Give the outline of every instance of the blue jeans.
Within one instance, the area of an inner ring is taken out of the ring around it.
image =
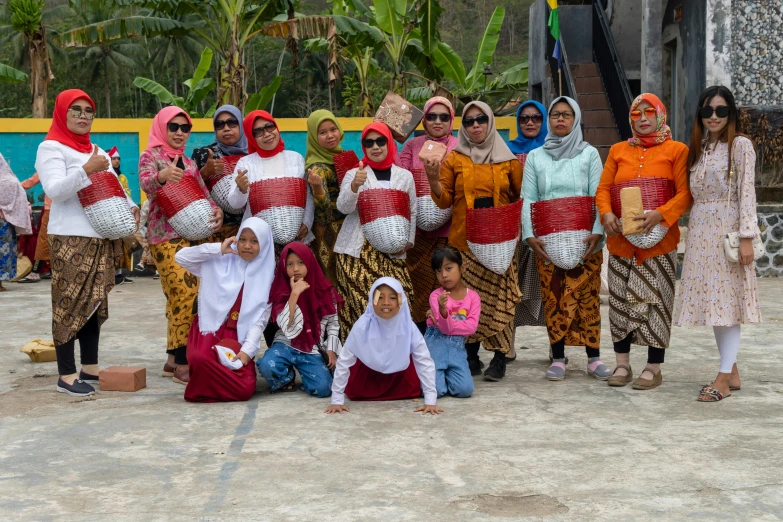
[[[274,392],[294,381],[295,377],[294,368],[299,372],[302,382],[301,390],[315,397],[327,397],[331,395],[332,376],[319,353],[305,353],[279,342],[274,342],[270,348],[266,351],[262,358],[256,361],[256,365],[260,373],[269,385],[270,391]]]
[[[447,393],[455,397],[466,398],[472,395],[474,388],[473,378],[470,373],[465,346],[465,336],[449,336],[442,333],[435,327],[429,326],[426,331],[424,338],[436,368],[436,387],[438,397],[442,397]]]

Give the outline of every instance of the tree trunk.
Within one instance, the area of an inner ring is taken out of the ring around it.
[[[106,55],[106,50],[104,50],[103,66],[104,68],[104,83],[106,114],[106,118],[111,118],[110,91],[110,86],[108,78],[108,58]]]
[[[230,104],[236,106],[242,111],[247,99],[247,95],[243,88],[243,81],[246,68],[242,60],[242,55],[240,46],[238,40],[238,20],[234,20],[232,31],[230,46],[226,55],[222,57],[219,72],[218,93],[219,105]]]
[[[178,70],[178,60],[175,60],[174,66],[173,69],[173,93],[175,97],[178,96],[177,78],[178,78],[177,72]]]
[[[30,82],[30,86],[32,97],[32,112],[34,118],[47,118],[48,85],[54,78],[51,70],[46,43],[45,28],[41,26],[40,31],[31,35],[29,39],[29,55],[31,67]]]

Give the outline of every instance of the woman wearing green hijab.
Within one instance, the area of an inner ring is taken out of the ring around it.
[[[335,285],[337,284],[334,244],[340,231],[345,215],[337,210],[336,203],[340,188],[335,169],[333,156],[343,151],[340,145],[344,135],[337,118],[329,110],[316,110],[308,117],[307,150],[305,160],[309,183],[311,187],[315,204],[315,219],[312,229],[315,239],[310,245],[326,277]]]

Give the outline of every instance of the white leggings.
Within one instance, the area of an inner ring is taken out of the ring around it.
[[[740,325],[735,325],[731,326],[712,326],[721,358],[721,363],[719,372],[729,374],[732,372],[733,366],[737,361],[737,356],[740,344],[740,333],[741,329]]]

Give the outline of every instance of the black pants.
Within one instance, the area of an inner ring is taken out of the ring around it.
[[[98,364],[98,353],[100,330],[98,319],[98,314],[94,313],[77,334],[75,338],[62,345],[55,347],[57,358],[58,371],[60,375],[70,375],[76,373],[75,354],[75,342],[77,338],[80,346],[80,356],[81,366]]]
[[[665,353],[666,349],[648,346],[648,357],[647,364],[660,364],[664,363]],[[632,338],[633,334],[629,334],[625,339],[614,343],[614,349],[615,353],[630,353]]]
[[[415,323],[418,329],[423,336],[426,332],[427,326],[427,322],[425,321],[421,321],[423,322],[419,322]]]
[[[565,359],[565,341],[564,339],[554,344],[551,345],[553,359]],[[600,349],[596,348],[591,348],[585,347],[586,353],[588,358],[594,358],[600,356]]]
[[[184,366],[188,365],[188,362],[186,354],[187,346],[181,346],[177,348],[172,350],[167,350],[167,355],[174,355],[174,361],[175,365],[180,365]]]

